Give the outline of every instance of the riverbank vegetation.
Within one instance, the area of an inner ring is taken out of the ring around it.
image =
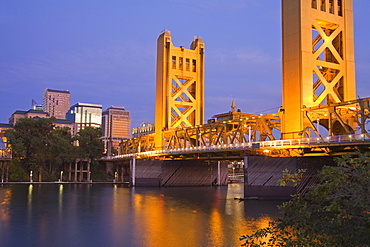
[[[58,179],[61,170],[69,164],[73,164],[77,160],[85,160],[93,166],[98,166],[97,160],[103,156],[104,147],[101,138],[101,130],[96,128],[86,127],[80,130],[75,137],[71,137],[70,129],[66,127],[54,127],[55,118],[25,118],[18,119],[13,129],[6,130],[5,134],[11,146],[12,154],[12,160],[9,169],[10,181],[27,181],[29,172],[33,171],[35,179],[37,176],[37,181],[54,181]],[[92,171],[99,171],[99,167],[93,167]]]
[[[285,247],[299,246],[310,247],[328,246],[333,247],[361,247],[370,246],[370,153],[366,154],[360,154],[355,157],[346,156],[336,159],[338,166],[325,166],[319,174],[320,178],[320,183],[309,192],[303,195],[294,195],[291,201],[287,202],[280,206],[281,218],[275,221],[271,222],[267,228],[261,229],[250,235],[242,236],[240,240],[244,242],[241,246],[254,247],[268,246]]]

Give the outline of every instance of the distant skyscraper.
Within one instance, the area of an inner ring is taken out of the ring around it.
[[[55,90],[49,89],[45,89],[44,92],[43,102],[42,109],[43,111],[48,113],[51,116],[53,116],[58,119],[66,119],[66,114],[70,107],[70,92],[66,90],[66,91]]]
[[[112,147],[117,149],[120,141],[130,138],[131,121],[130,112],[125,110],[124,107],[117,107],[113,106],[108,108],[103,112],[102,127],[103,135],[103,139],[105,147],[109,155]]]
[[[79,130],[82,129],[87,126],[96,128],[100,128],[101,127],[102,119],[102,105],[96,104],[82,103],[78,103],[70,107],[70,109],[66,115],[67,119],[71,121],[74,125],[72,133],[74,135],[76,135]]]

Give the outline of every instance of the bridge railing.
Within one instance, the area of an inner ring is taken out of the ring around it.
[[[280,147],[287,146],[306,145],[310,145],[328,143],[343,143],[347,142],[366,141],[370,140],[370,136],[367,134],[353,134],[349,135],[332,136],[322,137],[306,138],[296,139],[280,140],[260,142],[260,146],[263,147]]]
[[[231,150],[238,149],[250,149],[282,147],[297,146],[323,145],[334,144],[338,144],[358,142],[370,142],[370,135],[366,134],[352,134],[350,135],[331,136],[323,137],[305,138],[297,139],[277,140],[271,141],[253,142],[249,142],[229,144],[209,145],[203,146],[189,147],[169,149],[150,151],[132,154],[128,154],[120,155],[112,157],[112,159],[119,158],[131,157],[140,156],[154,156],[166,154],[191,153],[213,151]]]

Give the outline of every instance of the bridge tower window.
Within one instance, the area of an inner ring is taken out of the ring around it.
[[[186,71],[190,71],[190,59],[188,58],[186,58]]]
[[[193,59],[192,62],[192,71],[195,72],[196,72],[196,60]]]
[[[172,69],[176,69],[176,56],[172,56]]]
[[[312,0],[312,5],[311,3],[312,7],[312,8],[317,9],[317,0]]]
[[[183,57],[179,57],[179,69],[182,70],[183,70]]]
[[[321,0],[321,5],[320,10],[325,12],[326,10],[326,0]]]
[[[329,0],[329,13],[334,14],[334,0]]]
[[[338,14],[339,16],[343,16],[342,7],[342,0],[338,0]]]

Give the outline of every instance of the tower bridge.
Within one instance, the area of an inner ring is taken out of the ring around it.
[[[165,29],[159,37],[157,43],[156,109],[155,118],[155,133],[123,141],[120,145],[118,156],[105,158],[105,160],[124,163],[131,159],[166,161],[172,162],[190,160],[211,164],[213,160],[243,159],[245,164],[250,164],[247,157],[253,157],[255,164],[264,163],[260,160],[270,157],[268,167],[291,168],[293,157],[328,157],[356,151],[364,152],[369,150],[370,142],[366,124],[370,116],[370,98],[356,99],[353,17],[352,0],[282,0],[282,34],[283,52],[282,105],[276,113],[264,115],[236,112],[234,102],[230,113],[218,115],[204,123],[204,53],[205,45],[201,37],[195,37],[189,49],[173,46],[171,39],[171,33]],[[216,175],[219,184],[226,182],[220,180],[220,174]],[[299,167],[302,162],[298,164],[295,158],[294,168]],[[285,163],[280,160],[284,157],[290,157]],[[280,158],[278,163],[273,158]]]

